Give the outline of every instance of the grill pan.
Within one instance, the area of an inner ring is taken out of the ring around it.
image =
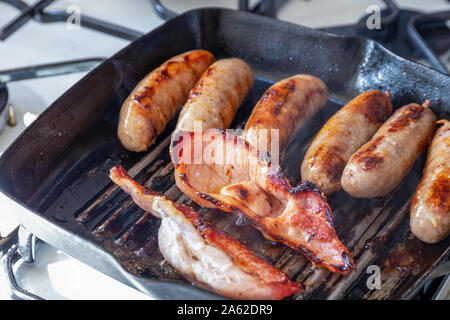
[[[412,297],[423,284],[426,278],[448,259],[450,239],[429,246],[413,236],[409,229],[409,203],[421,176],[425,160],[424,155],[418,160],[408,176],[392,194],[379,199],[354,199],[342,191],[327,199],[334,213],[337,233],[354,257],[358,270],[347,276],[332,274],[323,269],[315,269],[300,255],[289,248],[266,240],[242,218],[211,209],[199,208],[176,188],[168,151],[170,135],[177,120],[172,121],[147,153],[139,154],[124,150],[116,136],[119,110],[124,100],[140,79],[165,60],[182,52],[198,48],[209,50],[218,58],[234,56],[243,59],[255,70],[256,79],[255,86],[234,119],[231,128],[242,128],[253,107],[263,93],[273,82],[297,73],[307,73],[321,78],[328,86],[329,98],[325,108],[311,119],[299,132],[287,150],[283,168],[294,186],[299,181],[299,168],[308,144],[328,118],[354,96],[368,89],[391,90],[394,107],[430,99],[432,109],[439,118],[450,118],[450,77],[424,66],[396,56],[375,42],[360,38],[334,35],[240,11],[210,8],[191,11],[175,18],[135,41],[92,71],[59,98],[5,151],[0,160],[0,191],[26,208],[20,219],[25,228],[46,242],[116,279],[158,298],[167,299],[212,299],[220,297],[191,285],[165,262],[157,247],[158,219],[138,208],[125,193],[114,186],[108,177],[109,168],[116,165],[123,165],[136,180],[176,201],[186,203],[200,210],[204,217],[244,243],[258,255],[285,271],[292,279],[303,283],[307,288],[292,299],[395,299]],[[381,268],[381,289],[368,290],[366,284],[370,264]]]

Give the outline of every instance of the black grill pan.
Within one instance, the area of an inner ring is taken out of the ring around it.
[[[146,293],[165,299],[199,299],[219,297],[189,284],[164,261],[158,249],[156,238],[159,221],[138,208],[126,194],[114,187],[108,177],[108,170],[115,165],[123,165],[140,182],[153,189],[165,193],[170,199],[196,206],[175,187],[168,151],[169,137],[176,121],[172,121],[147,154],[130,153],[121,146],[116,136],[116,128],[121,105],[138,81],[163,61],[182,52],[197,48],[209,49],[219,58],[232,56],[242,58],[251,65],[257,77],[255,86],[234,119],[233,128],[242,127],[259,97],[273,82],[297,73],[309,73],[326,81],[330,94],[327,105],[302,128],[287,151],[284,168],[292,183],[298,183],[300,162],[310,141],[327,119],[346,102],[363,91],[371,89],[391,90],[395,109],[407,103],[431,99],[431,108],[439,118],[450,118],[450,77],[395,55],[375,42],[359,38],[334,35],[240,11],[220,9],[200,9],[183,14],[137,40],[93,70],[54,102],[4,153],[0,160],[0,190],[28,210],[20,218],[22,224],[39,238],[103,272]],[[341,191],[328,199],[335,215],[337,232],[352,253],[359,271],[345,277],[312,267],[303,257],[284,246],[267,241],[242,219],[214,210],[200,209],[204,217],[248,245],[255,253],[283,270],[294,280],[304,283],[307,289],[293,299],[384,299],[409,298],[421,287],[427,276],[448,258],[450,239],[434,245],[427,245],[416,239],[409,231],[409,200],[420,179],[424,161],[423,155],[403,183],[390,195],[382,199],[357,200]],[[383,283],[380,290],[368,290],[366,267],[373,264],[381,266]]]

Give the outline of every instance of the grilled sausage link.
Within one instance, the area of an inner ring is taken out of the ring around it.
[[[352,155],[344,170],[341,181],[343,189],[351,195],[360,198],[369,198],[383,196],[392,191],[408,173],[417,157],[425,150],[435,128],[436,118],[434,114],[428,107],[430,101],[426,101],[423,105],[413,103],[402,107],[395,112],[380,128],[371,140],[360,148],[356,153]]]
[[[140,81],[123,104],[120,113],[118,129],[118,137],[125,148],[132,151],[139,152],[147,150],[149,146],[153,144],[157,136],[163,131],[167,124],[175,115],[179,108],[188,96],[189,92],[205,69],[214,61],[214,57],[210,52],[203,50],[192,50],[174,57],[165,62]]]
[[[291,139],[299,128],[315,113],[325,105],[327,97],[327,88],[325,83],[321,80],[311,75],[299,74],[280,81],[271,86],[264,94],[258,102],[246,124],[243,136],[249,143],[262,152],[272,150],[272,129],[278,130],[278,142],[279,152],[283,155],[284,152]],[[278,156],[273,153],[272,156]]]
[[[450,234],[450,131],[450,121],[446,120],[437,121],[444,124],[436,132],[429,149],[426,163],[422,179],[413,198],[410,211],[410,226],[413,233],[421,240],[428,243],[435,243],[444,239]]]
[[[383,92],[376,90],[371,90],[362,93],[350,101],[327,121],[316,136],[307,151],[301,166],[301,176],[303,182],[308,181],[313,183],[328,195],[338,191],[342,188],[340,184],[342,173],[347,162],[353,153],[373,136],[376,131],[392,113],[392,106],[389,92]]]
[[[182,130],[194,131],[194,125],[197,121],[202,124],[202,131],[213,128],[227,129],[230,125],[245,96],[249,93],[254,83],[254,75],[252,69],[242,60],[236,58],[221,59],[213,64],[204,72],[195,86],[191,91],[188,98],[181,111],[175,131]]]

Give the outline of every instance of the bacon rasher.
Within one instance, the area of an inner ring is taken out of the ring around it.
[[[236,136],[217,129],[210,129],[202,133],[186,131],[180,131],[172,138],[171,156],[175,169],[175,178],[177,186],[194,201],[203,207],[216,208],[229,212],[242,212],[250,219],[253,226],[260,230],[266,238],[274,241],[281,242],[302,253],[316,266],[324,267],[331,271],[346,274],[356,267],[349,252],[337,237],[330,208],[323,193],[311,183],[305,183],[293,188],[279,166],[272,164],[269,153],[260,153],[246,141]]]
[[[110,179],[131,196],[137,205],[162,220],[158,235],[158,242],[160,251],[169,263],[191,282],[205,289],[233,299],[282,299],[296,293],[301,289],[301,285],[290,281],[286,274],[258,257],[238,241],[217,229],[206,221],[193,209],[185,205],[172,202],[160,194],[146,189],[131,178],[123,168],[115,167],[110,170]]]

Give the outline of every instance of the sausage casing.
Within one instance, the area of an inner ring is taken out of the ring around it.
[[[210,66],[202,75],[195,86],[191,91],[188,98],[181,111],[175,131],[182,130],[194,131],[194,126],[196,122],[202,124],[202,131],[213,128],[226,129],[230,126],[236,112],[245,97],[251,89],[254,83],[254,75],[252,70],[243,60],[236,58],[220,59]]]
[[[243,137],[252,145],[261,151],[272,151],[271,130],[278,130],[278,144],[279,152],[282,154],[297,130],[315,113],[325,105],[327,97],[327,88],[325,83],[318,78],[311,75],[299,74],[280,81],[271,86],[264,94],[258,102],[248,120],[244,129]],[[273,153],[272,156],[278,156]],[[259,131],[262,129],[267,131]]]
[[[450,234],[450,122],[447,120],[440,120],[443,124],[436,132],[429,149],[426,163],[422,179],[413,198],[410,211],[410,226],[413,233],[421,240],[428,243],[434,243],[442,240]]]
[[[413,103],[402,107],[395,112],[379,129],[371,140],[360,148],[356,153],[352,155],[344,170],[341,181],[343,189],[351,195],[360,198],[368,198],[384,196],[393,190],[408,173],[416,159],[426,148],[434,130],[436,121],[435,114],[427,107],[428,102],[423,105]]]
[[[214,62],[214,57],[210,52],[203,50],[192,50],[174,57],[165,62],[140,81],[123,104],[120,113],[118,129],[118,136],[123,146],[129,150],[139,152],[147,150],[149,146],[153,144],[157,136],[163,131],[167,124],[176,114],[179,108],[187,98],[189,93],[202,73],[210,64]]]
[[[373,136],[376,131],[392,113],[392,106],[389,93],[376,90],[371,90],[362,93],[350,101],[327,121],[316,136],[307,151],[301,166],[301,176],[303,182],[308,181],[313,183],[323,191],[327,195],[334,193],[341,189],[340,181],[345,165],[353,153]]]

